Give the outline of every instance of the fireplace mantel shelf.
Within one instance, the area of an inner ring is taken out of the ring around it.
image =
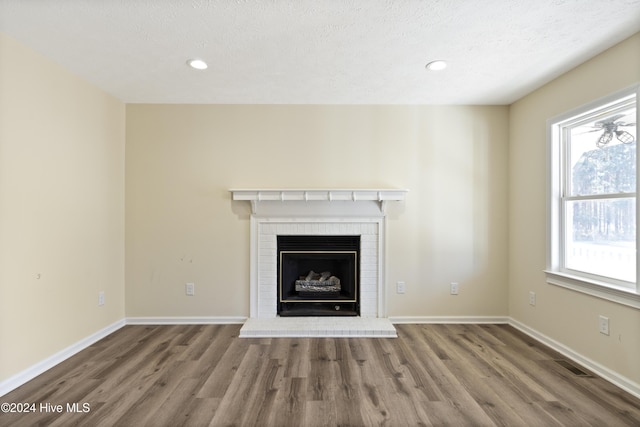
[[[366,201],[372,201],[379,202],[381,211],[384,213],[386,209],[386,203],[389,201],[403,201],[408,190],[402,189],[233,189],[231,190],[233,200],[247,201],[251,202],[252,208],[252,213],[256,214],[258,203],[265,201],[279,202],[300,201],[306,202],[321,201],[327,202],[340,201],[351,201],[355,202]]]

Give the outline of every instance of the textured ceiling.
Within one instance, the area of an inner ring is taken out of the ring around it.
[[[640,0],[191,0],[0,0],[0,30],[124,101],[130,103],[301,104],[508,104],[640,30]],[[448,69],[437,73],[425,71],[425,64],[434,59],[447,59]],[[188,58],[200,57],[210,63],[207,71],[196,71],[185,66]]]

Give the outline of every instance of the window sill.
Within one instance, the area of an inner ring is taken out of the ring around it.
[[[582,277],[561,272],[545,270],[546,278],[547,283],[562,287],[593,296],[606,300],[638,309],[640,309],[640,295],[632,290],[620,287],[613,287],[606,283],[587,279]]]

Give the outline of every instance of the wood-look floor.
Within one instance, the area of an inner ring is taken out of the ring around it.
[[[5,426],[144,426],[227,426],[430,426],[640,426],[640,400],[595,376],[579,376],[557,362],[563,357],[507,325],[398,325],[398,339],[339,338],[238,339],[240,325],[176,326],[126,326],[0,399],[4,402],[63,405],[63,413],[46,413],[39,408],[34,414],[0,414],[0,425]],[[74,404],[79,412],[67,412],[67,404]]]

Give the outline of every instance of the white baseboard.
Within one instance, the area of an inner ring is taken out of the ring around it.
[[[243,324],[247,319],[247,317],[233,316],[225,316],[221,317],[126,317],[126,325],[171,325],[194,324]]]
[[[639,384],[584,356],[576,352],[570,348],[555,340],[527,326],[512,318],[509,318],[508,323],[515,328],[524,333],[557,351],[566,357],[581,365],[620,388],[637,397],[640,398],[640,384]]]
[[[125,320],[122,319],[110,325],[58,352],[47,358],[1,382],[0,383],[0,397],[22,385],[88,347],[94,343],[116,331],[125,325]]]
[[[247,317],[132,317],[130,318],[124,318],[81,340],[45,359],[5,380],[0,382],[0,397],[10,392],[55,366],[126,325],[162,325],[185,324],[240,324],[245,322]]]
[[[509,318],[506,316],[397,316],[388,318],[394,324],[505,324],[509,322]]]
[[[399,317],[389,317],[390,321],[394,324],[502,324],[508,324],[560,353],[575,362],[585,367],[599,376],[635,396],[640,398],[640,384],[639,384],[580,354],[568,347],[525,325],[512,318],[506,316],[502,317],[446,316],[401,316]]]

